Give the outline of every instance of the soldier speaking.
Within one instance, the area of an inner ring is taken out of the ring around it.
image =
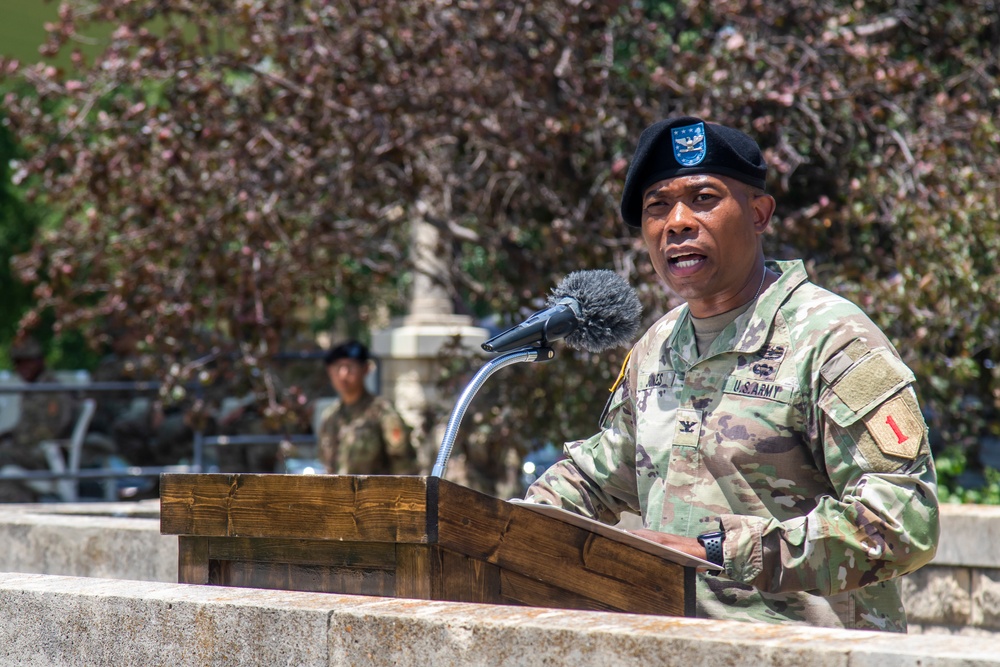
[[[934,556],[939,532],[935,472],[911,373],[880,329],[857,306],[811,283],[801,261],[765,261],[761,242],[776,205],[765,189],[767,165],[756,142],[741,131],[688,116],[657,122],[643,131],[626,179],[620,210],[626,224],[640,229],[656,274],[687,303],[662,316],[640,339],[625,362],[600,434],[564,446],[568,458],[549,469],[527,492],[528,501],[550,504],[613,524],[623,511],[640,513],[644,527],[637,534],[717,564],[719,570],[698,573],[697,615],[705,618],[802,623],[836,627],[906,632],[898,577],[921,567]]]

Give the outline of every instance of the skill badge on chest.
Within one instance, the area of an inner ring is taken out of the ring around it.
[[[743,374],[756,381],[773,381],[776,377],[781,364],[785,357],[786,347],[776,344],[766,344],[757,354],[745,359],[741,358]]]
[[[673,444],[685,446],[697,446],[701,430],[702,418],[702,411],[693,409],[681,408],[676,411],[676,423]]]

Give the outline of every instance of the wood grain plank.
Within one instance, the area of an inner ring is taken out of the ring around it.
[[[432,548],[432,557],[437,561],[432,584],[434,599],[459,602],[492,603],[501,603],[500,569],[497,565],[439,548]]]
[[[270,538],[214,538],[208,538],[208,558],[215,560],[233,560],[264,563],[271,562],[294,564],[318,565],[370,569],[394,570],[396,566],[396,544],[381,543],[343,542],[338,541]]]
[[[507,570],[500,569],[501,603],[540,607],[548,607],[579,610],[622,611],[604,602],[576,594],[563,588],[556,587]]]
[[[681,616],[689,611],[687,577],[684,567],[560,521],[450,483],[442,482],[439,491],[437,531],[440,547],[498,565],[502,569],[520,574],[623,611]]]
[[[433,547],[429,545],[395,544],[396,566],[395,593],[396,597],[428,600],[432,599],[430,551]]]
[[[197,584],[208,584],[209,578],[208,539],[199,537],[178,536],[178,583]]]
[[[361,476],[242,474],[166,474],[161,477],[161,534],[237,537],[302,538],[370,542],[403,543],[427,543],[427,478],[412,476]]]
[[[381,596],[385,597],[392,596],[395,590],[395,575],[394,571],[332,567],[313,565],[211,560],[211,583],[216,585],[283,590]]]

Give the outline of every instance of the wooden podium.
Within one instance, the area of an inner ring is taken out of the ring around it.
[[[487,603],[684,616],[694,616],[695,570],[591,531],[434,477],[247,474],[166,474],[161,477],[161,533],[179,536],[179,582],[185,583]]]

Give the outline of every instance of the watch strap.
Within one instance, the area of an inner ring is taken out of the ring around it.
[[[706,559],[716,565],[721,569],[724,565],[723,543],[725,535],[724,532],[718,531],[702,534],[697,537],[699,543],[706,549]]]

